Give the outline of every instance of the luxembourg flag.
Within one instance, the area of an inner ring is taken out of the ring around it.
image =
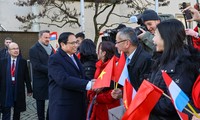
[[[189,102],[189,98],[188,97],[180,88],[172,79],[166,72],[162,71],[162,75],[165,82],[168,88],[172,99],[171,99],[178,113],[180,118],[183,120],[187,120],[189,118],[187,118],[188,116],[186,114],[182,113],[183,110],[188,103]]]
[[[57,32],[51,32],[50,35],[50,39],[51,41],[56,40],[57,40]]]
[[[122,51],[122,53],[119,59],[117,66],[116,65],[115,76],[116,82],[117,82],[123,86],[124,86],[125,82],[126,79],[131,80],[129,78],[127,65],[125,55]]]

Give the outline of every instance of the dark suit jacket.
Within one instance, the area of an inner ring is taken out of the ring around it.
[[[15,70],[15,72],[17,75],[16,81],[16,85],[14,86],[18,87],[16,89],[16,109],[20,111],[24,111],[26,110],[25,93],[25,83],[26,85],[28,94],[29,93],[33,92],[32,91],[31,83],[30,79],[27,65],[27,61],[23,59],[20,57],[18,57],[19,62],[18,63],[18,69]],[[6,93],[6,78],[7,72],[11,72],[9,71],[11,70],[7,71],[7,65],[11,63],[8,63],[8,59],[10,59],[10,57],[6,58],[5,58],[1,60],[0,61],[0,104],[5,105]]]
[[[46,52],[44,48],[41,46],[39,42],[38,42],[33,46],[31,47],[29,51],[29,55],[30,61],[32,65],[33,75],[33,98],[35,98],[37,100],[44,100],[48,99],[48,81],[49,83],[48,76],[48,62],[49,56]],[[53,49],[52,52],[51,54],[53,54]]]
[[[58,52],[50,57],[49,62],[48,70],[49,74],[49,119],[52,120],[84,120],[86,119],[85,114],[86,116],[86,101],[85,103],[86,97],[86,86],[88,82],[88,80],[83,79],[85,78],[81,64],[75,54],[74,57],[78,65],[79,69],[76,67],[72,60],[65,52],[60,49],[59,48]]]
[[[10,53],[8,53],[6,48],[2,48],[1,50],[0,48],[0,59],[7,58],[9,54]]]
[[[140,86],[143,80],[147,78],[149,73],[150,73],[151,61],[151,55],[144,50],[141,45],[139,45],[136,50],[130,62],[127,67],[128,67],[128,69],[130,80],[131,83],[137,91]]]

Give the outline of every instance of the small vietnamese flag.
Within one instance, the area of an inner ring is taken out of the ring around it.
[[[137,92],[137,93],[134,98],[131,102],[127,110],[122,117],[122,120],[148,120],[151,111],[154,107],[160,98],[163,92],[163,91],[151,83],[145,80],[143,80],[143,81]]]
[[[57,40],[57,35],[58,37],[57,32],[51,32],[50,35],[50,40],[52,41],[53,40]]]
[[[115,57],[112,57],[112,58],[100,74],[96,80],[92,88],[94,89],[99,88],[105,87],[109,87],[110,85],[111,77],[112,79],[113,65],[115,64],[114,60],[115,62]]]
[[[117,69],[113,72],[115,72],[115,82],[117,82],[121,85],[124,86],[126,78],[127,79],[129,80],[129,76],[128,71],[126,60],[124,52],[123,51],[120,57],[117,65],[115,69]]]
[[[124,91],[123,96],[123,102],[126,109],[128,109],[131,102],[134,98],[137,92],[136,91],[131,84],[127,78],[125,81],[125,83],[123,89],[123,93]]]

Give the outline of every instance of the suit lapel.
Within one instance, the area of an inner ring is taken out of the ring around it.
[[[37,44],[38,49],[43,53],[44,53],[48,56],[49,56],[45,50],[39,42]],[[53,50],[52,49],[51,56],[53,54]]]
[[[65,57],[68,63],[69,62],[78,72],[79,70],[71,58],[67,55]],[[77,61],[76,59],[75,59],[77,63],[78,67],[80,66]]]
[[[134,65],[136,62],[138,58],[140,53],[141,53],[142,50],[140,45],[139,44],[133,56],[132,57],[130,62],[128,66],[134,66]]]

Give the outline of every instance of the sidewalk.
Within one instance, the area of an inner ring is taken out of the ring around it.
[[[35,99],[31,96],[32,97],[26,96],[26,110],[27,111],[21,112],[21,119],[19,120],[38,120],[37,116],[36,107],[36,103]],[[46,107],[47,107],[48,102],[46,100]],[[47,108],[44,109],[46,110]]]

